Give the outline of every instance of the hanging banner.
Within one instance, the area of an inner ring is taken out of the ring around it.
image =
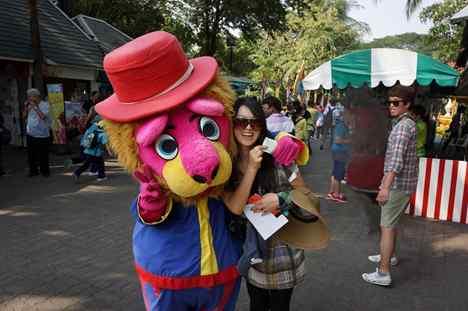
[[[53,135],[53,144],[65,144],[66,142],[65,114],[64,113],[64,101],[63,88],[62,84],[47,84],[48,100],[50,106],[49,111],[50,116],[52,120],[52,124],[51,127]]]

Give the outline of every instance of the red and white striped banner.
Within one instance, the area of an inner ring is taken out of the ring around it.
[[[468,220],[467,210],[468,208],[468,162],[462,161],[438,159],[426,158],[421,158],[419,162],[419,172],[417,189],[416,193],[412,197],[409,208],[405,212],[412,215],[467,224]]]

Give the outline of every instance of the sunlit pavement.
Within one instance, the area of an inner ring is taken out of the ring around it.
[[[143,306],[133,266],[131,251],[131,233],[133,221],[129,212],[129,205],[137,190],[136,183],[113,161],[107,161],[109,180],[99,183],[92,177],[83,176],[78,184],[74,182],[69,171],[64,171],[62,158],[54,158],[51,178],[26,178],[24,152],[16,151],[6,159],[12,174],[0,178],[0,310],[142,310]],[[295,289],[291,310],[466,310],[466,297],[465,290],[468,286],[468,226],[444,222],[438,222],[405,216],[399,237],[398,254],[402,262],[392,272],[394,284],[390,289],[366,284],[361,279],[361,274],[375,269],[374,265],[367,261],[367,257],[378,249],[378,234],[368,234],[367,220],[358,203],[337,204],[322,200],[322,213],[328,221],[333,236],[328,249],[308,253],[307,260],[308,272],[306,281]],[[320,151],[314,147],[311,163],[301,171],[315,192],[326,193],[331,162],[328,151]],[[238,310],[248,310],[248,300],[244,287],[238,302]]]

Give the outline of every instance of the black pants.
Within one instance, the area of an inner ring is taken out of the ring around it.
[[[290,311],[290,303],[292,295],[293,289],[275,290],[270,290],[259,288],[247,282],[247,288],[250,299],[250,311]]]
[[[28,152],[29,172],[30,175],[38,175],[38,166],[42,175],[46,176],[50,175],[49,160],[49,150],[50,138],[38,138],[27,135],[27,148]]]
[[[85,162],[76,170],[75,171],[75,175],[79,176],[86,170],[91,166],[93,169],[93,167],[97,169],[98,174],[98,178],[104,178],[105,176],[105,166],[104,159],[102,156],[98,157],[95,156],[85,155]]]

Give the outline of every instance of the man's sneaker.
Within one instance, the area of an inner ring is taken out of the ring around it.
[[[98,172],[94,172],[88,171],[90,172],[84,172],[83,175],[90,176],[98,176]]]
[[[378,254],[374,255],[368,256],[369,261],[376,263],[380,263],[381,258],[380,254]],[[390,262],[391,266],[395,266],[398,265],[399,262],[397,258],[398,257],[392,256]]]
[[[263,259],[259,258],[251,258],[250,260],[250,264],[253,265],[260,264],[258,263],[263,263]]]
[[[102,177],[104,178],[97,178],[97,181],[100,182],[107,180],[107,177]]]
[[[369,283],[378,285],[383,286],[387,286],[391,285],[391,281],[392,282],[390,273],[380,273],[378,267],[375,272],[369,273],[363,273],[362,276],[363,280]]]

